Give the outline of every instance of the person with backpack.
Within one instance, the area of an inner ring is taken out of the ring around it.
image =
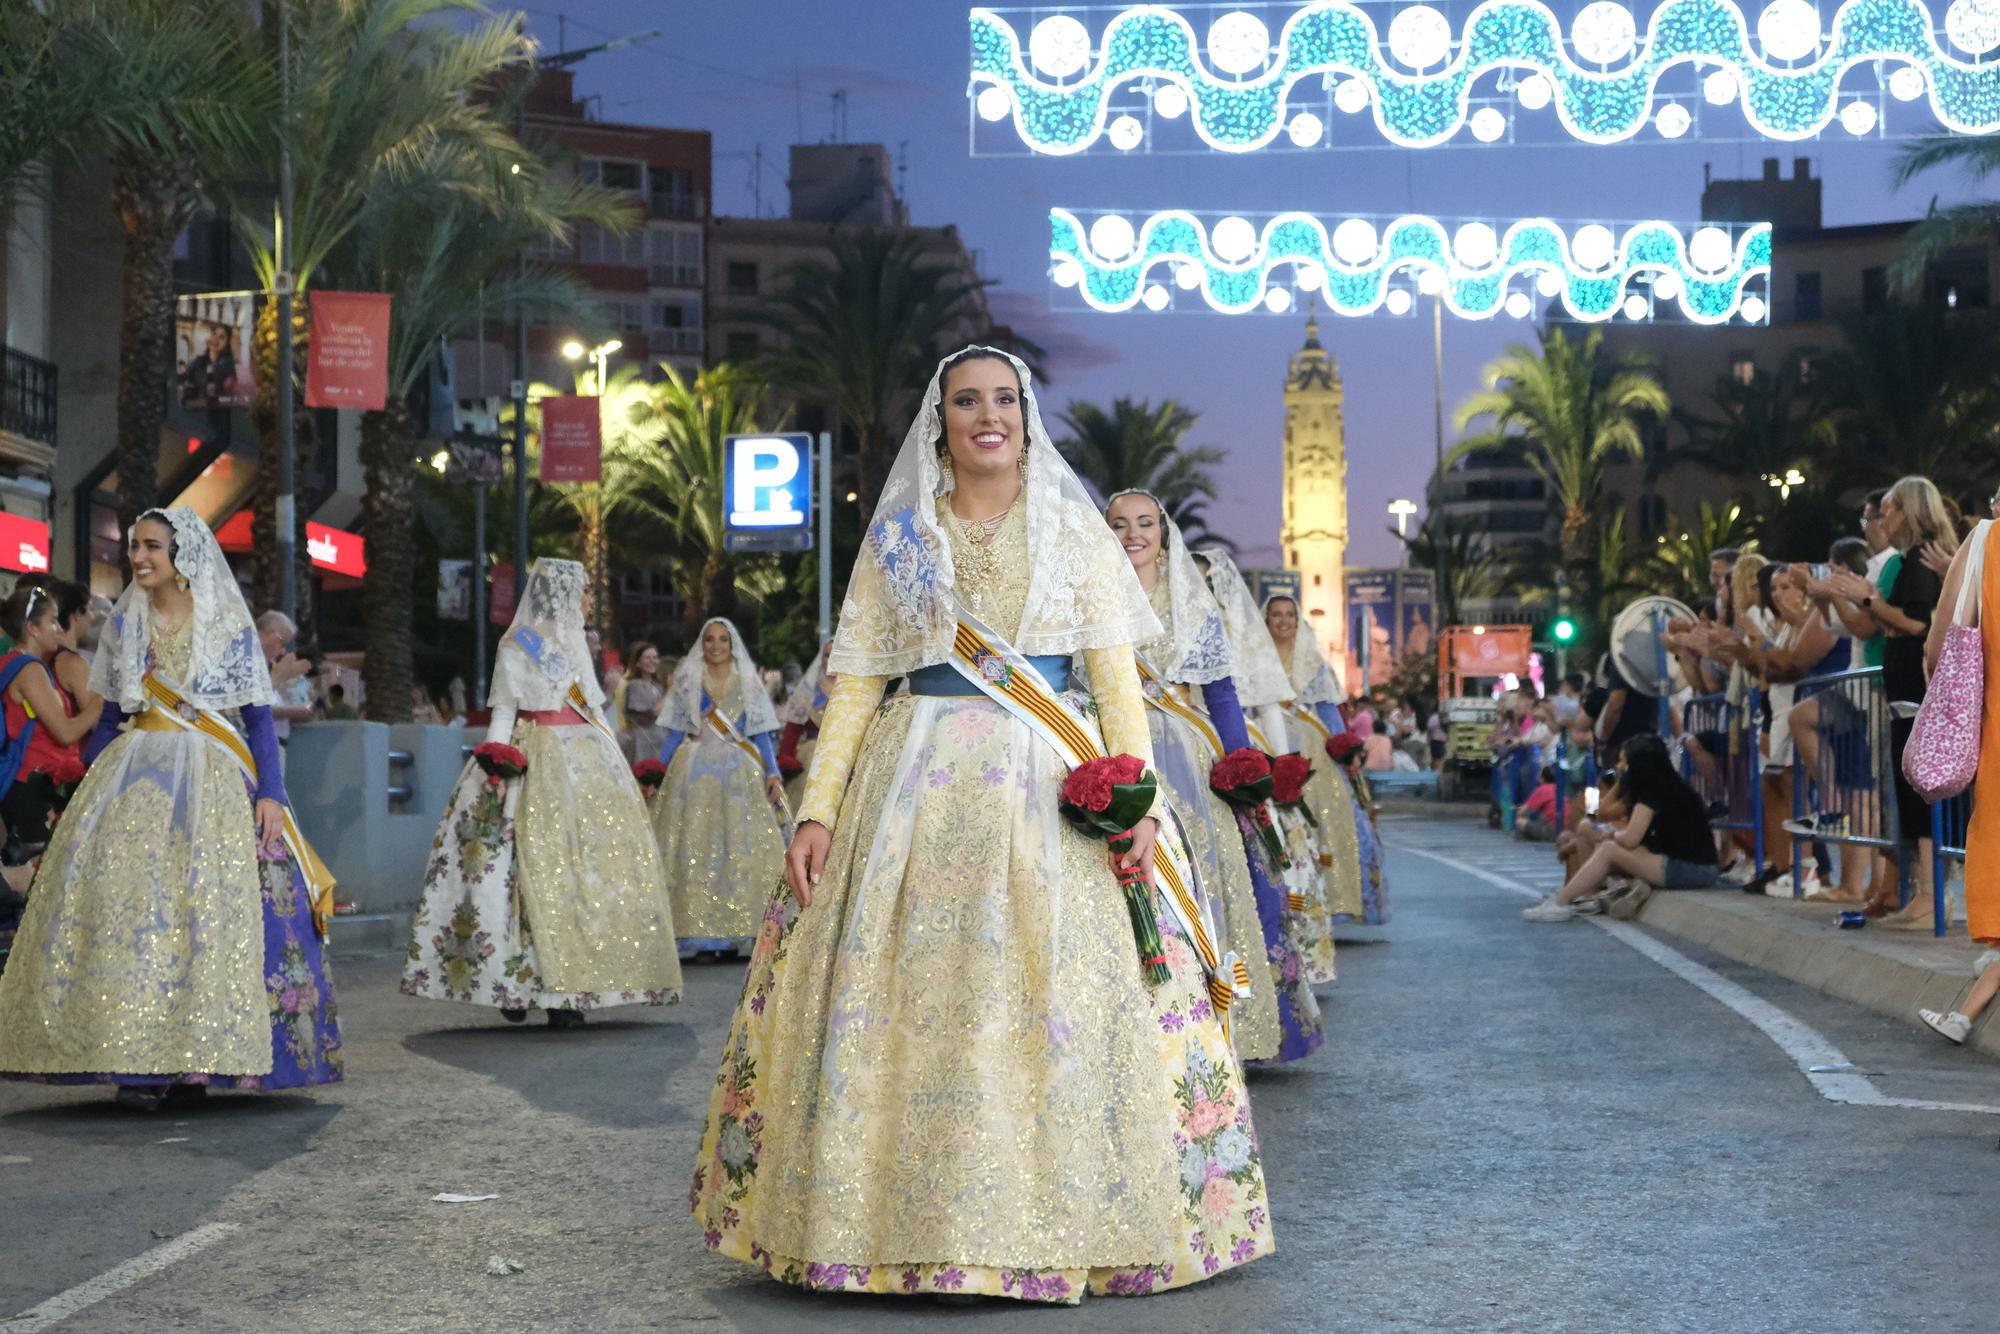
[[[0,624],[15,646],[0,659],[0,699],[4,699],[5,739],[0,745],[0,819],[4,819],[8,837],[0,858],[15,866],[35,857],[48,839],[53,793],[48,783],[34,781],[35,774],[59,772],[65,763],[80,765],[80,743],[97,724],[102,708],[101,698],[80,709],[76,697],[57,683],[50,664],[64,645],[57,590],[40,582],[16,588],[0,607]]]

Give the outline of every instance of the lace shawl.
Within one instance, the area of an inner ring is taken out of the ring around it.
[[[139,519],[164,521],[173,531],[172,559],[178,576],[186,580],[193,600],[190,662],[180,688],[189,701],[217,711],[253,706],[272,706],[278,703],[251,613],[212,531],[193,509],[181,506],[146,511]],[[131,715],[146,707],[143,685],[152,633],[152,597],[134,582],[124,589],[103,631],[91,671],[90,687]]]
[[[1295,692],[1249,587],[1232,558],[1220,548],[1210,548],[1198,553],[1210,563],[1207,582],[1221,610],[1223,624],[1235,663],[1234,683],[1240,704],[1247,711],[1291,699]]]
[[[526,711],[553,711],[570,705],[567,689],[574,680],[593,709],[602,714],[605,698],[592,665],[582,617],[588,578],[584,567],[576,561],[540,558],[532,564],[524,593],[514,619],[496,651],[489,705],[509,704]]]
[[[1338,685],[1311,629],[1302,623],[1294,642],[1288,676],[1297,703],[1306,706],[1322,703],[1338,704],[1343,699]],[[1281,599],[1291,601],[1297,606],[1297,599],[1288,593],[1277,593],[1266,599],[1264,604],[1267,609],[1270,602]]]
[[[814,709],[822,684],[823,668],[828,649],[823,645],[786,699],[779,713],[779,721],[787,725],[810,725],[814,720]]]
[[[779,730],[779,724],[759,670],[750,658],[741,633],[730,620],[717,617],[704,622],[701,634],[711,626],[721,624],[731,636],[733,673],[737,676],[744,710],[743,733],[748,737]],[[704,665],[698,634],[694,645],[676,668],[667,690],[667,701],[660,715],[661,723],[669,729],[693,736],[705,725],[702,704]]]
[[[951,489],[937,452],[943,434],[941,392],[947,359],[939,363],[883,489],[851,577],[825,669],[837,675],[896,676],[947,660],[956,629],[955,566],[933,502]],[[1025,655],[1075,654],[1087,649],[1141,643],[1162,631],[1126,559],[1074,472],[1054,447],[1040,416],[1028,368],[1018,359],[997,351],[1013,365],[1024,389],[1022,405],[1028,457],[1025,518],[1031,567],[1025,611],[1012,643]]]

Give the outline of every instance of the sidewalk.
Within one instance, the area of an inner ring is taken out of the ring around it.
[[[1729,957],[1919,1027],[1918,1007],[1949,1010],[1975,974],[1974,964],[1984,950],[1966,939],[1962,923],[1941,941],[1926,932],[1889,931],[1874,923],[1857,931],[1838,928],[1839,907],[1750,895],[1733,890],[1655,892],[1638,917],[1641,925],[1703,945]],[[1976,1025],[1967,1045],[2000,1057],[2000,1006],[1995,1006]]]

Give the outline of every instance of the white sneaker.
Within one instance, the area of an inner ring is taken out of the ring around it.
[[[1755,863],[1751,856],[1741,855],[1721,873],[1718,879],[1720,883],[1738,887],[1748,884],[1755,876]]]
[[[1555,896],[1551,895],[1533,907],[1523,910],[1522,915],[1526,921],[1542,923],[1565,922],[1576,916],[1576,911],[1571,905],[1558,902]]]
[[[2000,964],[2000,948],[1986,950],[1975,962],[1975,973],[1983,973],[1987,968]]]
[[[1770,897],[1787,899],[1794,898],[1794,885],[1792,873],[1786,872],[1766,885],[1764,893]],[[1815,870],[1807,873],[1804,883],[1804,893],[1808,895],[1824,892],[1824,887]]]
[[[1963,1014],[1956,1011],[1945,1013],[1930,1009],[1919,1009],[1919,1017],[1931,1028],[1955,1044],[1964,1044],[1969,1034],[1972,1022]]]

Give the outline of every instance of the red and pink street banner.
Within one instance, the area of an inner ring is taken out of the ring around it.
[[[601,479],[600,399],[596,396],[558,395],[539,400],[542,422],[540,460],[540,481],[562,483],[595,482]]]
[[[309,407],[379,410],[386,406],[391,299],[388,294],[327,291],[315,291],[310,294],[311,331],[305,401]]]

